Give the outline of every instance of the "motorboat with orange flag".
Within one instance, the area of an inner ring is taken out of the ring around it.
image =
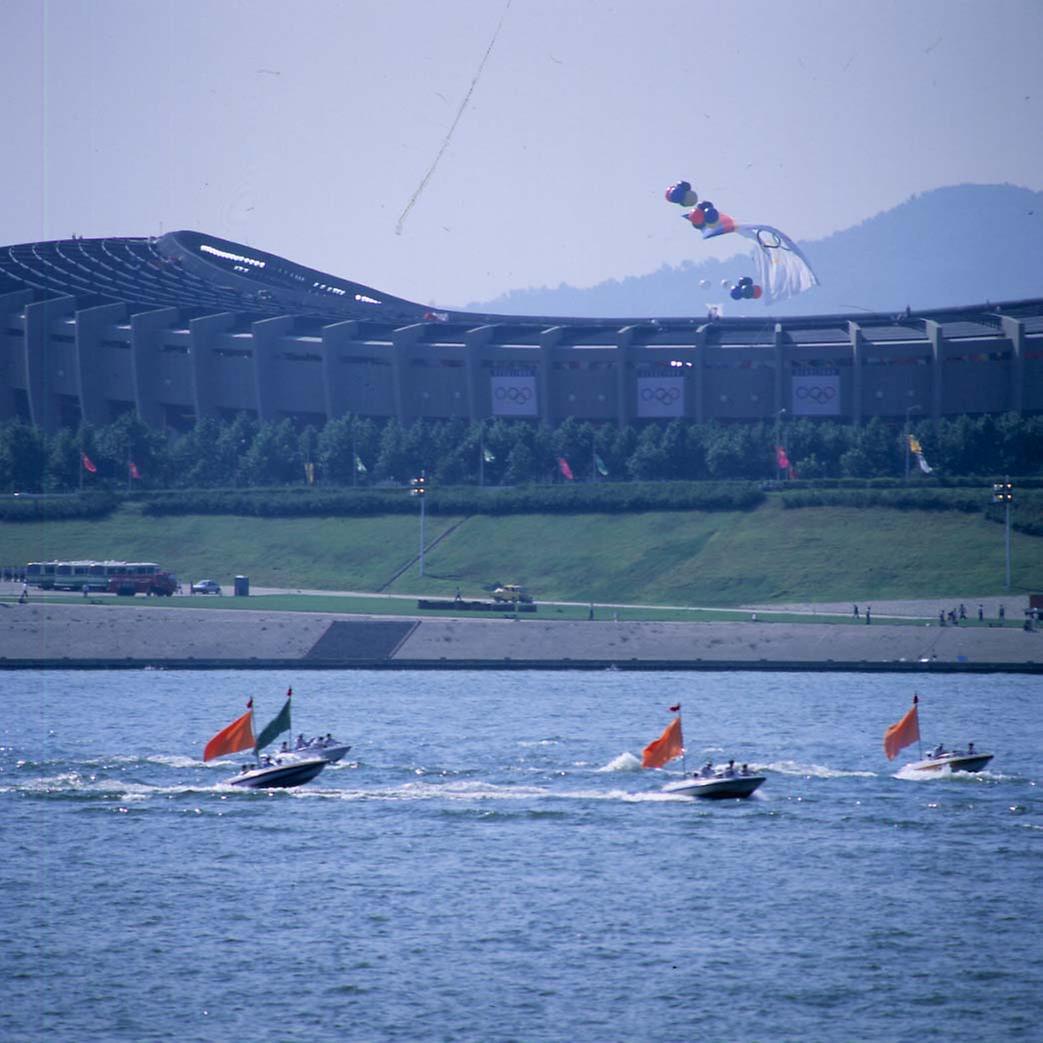
[[[680,703],[668,709],[677,715],[664,730],[660,737],[647,745],[643,751],[642,766],[646,768],[660,768],[678,757],[682,759],[683,778],[666,784],[661,791],[666,793],[711,799],[748,798],[765,781],[765,777],[750,771],[746,765],[738,769],[732,760],[725,768],[714,768],[709,762],[699,772],[688,774],[686,766]]]
[[[914,693],[912,706],[902,718],[885,731],[883,741],[884,751],[889,760],[893,760],[902,750],[915,742],[918,746],[921,759],[908,765],[908,770],[925,773],[958,772],[980,772],[993,758],[993,754],[977,750],[973,742],[969,742],[964,749],[954,748],[950,750],[939,743],[924,758],[919,725],[919,696]]]
[[[247,704],[247,712],[214,735],[204,748],[204,762],[220,756],[254,748],[255,765],[244,764],[239,774],[227,781],[231,785],[243,788],[290,788],[309,782],[320,774],[328,762],[322,757],[273,758],[266,755],[262,760],[260,751],[272,743],[279,734],[290,729],[290,695],[279,714],[254,738],[252,697]]]

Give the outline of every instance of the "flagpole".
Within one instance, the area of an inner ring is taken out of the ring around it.
[[[919,726],[918,695],[914,692],[914,706],[917,710],[917,722],[918,742],[919,758],[923,760],[922,740],[921,731]]]
[[[684,742],[682,742],[682,768],[683,774],[687,775],[686,758],[686,748]],[[678,720],[681,721],[682,716],[679,704],[678,715]],[[683,738],[683,722],[681,725],[682,733]]]

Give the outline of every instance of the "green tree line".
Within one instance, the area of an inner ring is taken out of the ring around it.
[[[0,490],[10,493],[237,488],[315,484],[334,487],[400,485],[423,472],[440,485],[516,486],[535,483],[568,482],[561,461],[565,461],[573,482],[762,481],[787,476],[777,465],[777,446],[782,444],[791,467],[789,479],[900,479],[910,461],[913,477],[927,481],[957,476],[1036,475],[1043,473],[1043,416],[962,416],[935,422],[922,420],[911,427],[932,470],[928,477],[907,454],[904,424],[874,418],[860,427],[819,419],[725,424],[676,421],[632,426],[595,425],[571,418],[553,429],[522,421],[419,420],[409,425],[350,416],[300,430],[289,420],[262,423],[244,414],[229,420],[203,419],[186,433],[159,432],[128,413],[113,423],[47,434],[17,420],[0,424]]]

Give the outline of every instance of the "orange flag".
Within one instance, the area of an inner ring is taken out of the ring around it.
[[[251,708],[245,714],[217,733],[207,744],[204,751],[204,761],[229,753],[233,753],[252,748],[255,743],[252,726],[252,698],[247,705]]]
[[[666,728],[660,737],[647,745],[643,752],[642,767],[647,768],[657,768],[682,755],[683,751],[683,740],[681,719],[677,716]]]
[[[917,704],[919,698],[914,695],[914,703],[912,707],[899,721],[888,728],[884,735],[883,743],[885,753],[889,760],[894,759],[903,748],[920,739]]]

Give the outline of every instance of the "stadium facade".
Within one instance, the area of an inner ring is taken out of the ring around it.
[[[788,416],[828,417],[857,424],[875,416],[898,418],[1043,411],[1043,298],[919,313],[789,318],[539,318],[435,310],[240,244],[196,232],[178,231],[156,238],[74,239],[0,247],[0,421],[17,417],[48,431],[87,422],[105,425],[130,410],[155,427],[185,429],[199,417],[229,417],[245,412],[260,419],[317,424],[347,413],[410,422],[419,418],[524,418],[553,425],[568,417],[618,424],[671,419],[742,421]]]

